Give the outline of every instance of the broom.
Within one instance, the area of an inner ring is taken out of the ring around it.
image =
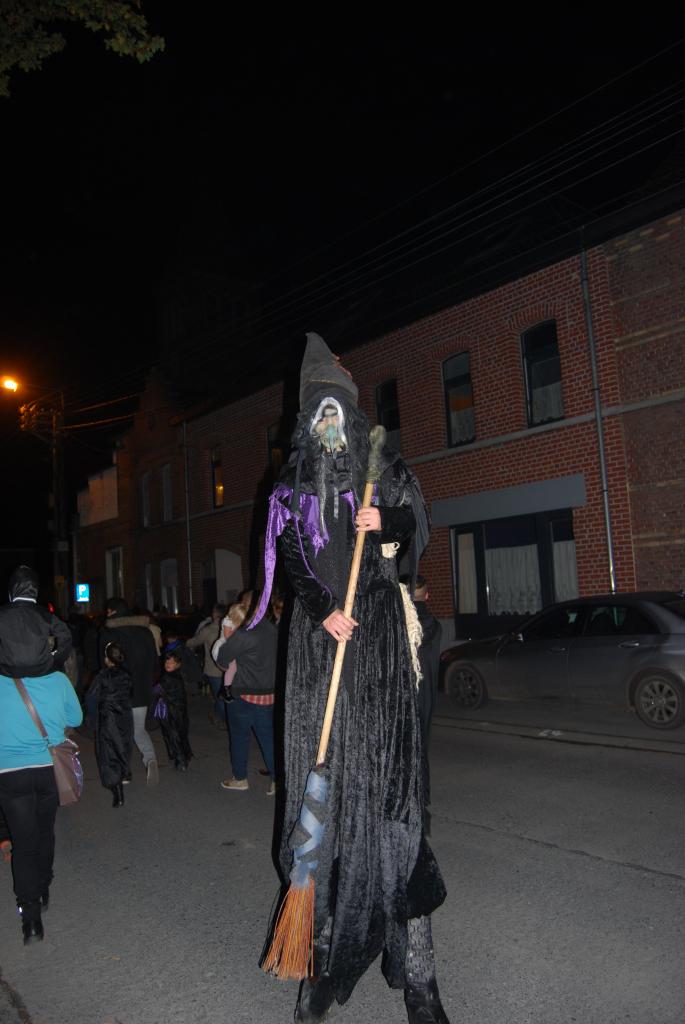
[[[263,970],[281,979],[301,979],[313,976],[314,908],[315,883],[314,873],[318,865],[317,852],[324,833],[328,783],[324,768],[347,641],[341,638],[337,647],[315,766],[308,775],[298,826],[310,837],[295,849],[289,887],[278,914],[271,943],[262,963]],[[371,507],[374,486],[381,474],[381,452],[386,440],[386,429],[378,424],[369,432],[370,450],[362,508]],[[344,615],[349,618],[352,614],[366,532],[357,533],[344,606]]]

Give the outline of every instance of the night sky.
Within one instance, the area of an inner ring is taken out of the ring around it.
[[[140,388],[144,368],[158,360],[156,300],[164,280],[195,274],[229,275],[276,304],[289,289],[304,284],[545,154],[656,92],[681,83],[684,48],[673,25],[599,30],[580,21],[527,27],[441,20],[398,21],[379,29],[357,23],[265,23],[216,22],[215,4],[178,5],[144,2],[153,30],[166,38],[166,51],[144,65],[111,54],[87,31],[68,29],[66,51],[49,59],[40,73],[13,73],[11,98],[1,100],[3,204],[0,240],[0,372],[13,372],[39,385],[59,384],[73,409]],[[47,547],[45,496],[49,479],[48,448],[17,431],[16,401],[0,395],[0,452],[13,503],[5,510],[3,547]],[[83,485],[86,473],[106,465],[111,435],[103,429],[80,432],[66,447],[70,486]],[[623,169],[568,192],[568,201],[596,206],[621,190]],[[231,378],[231,343],[210,355]]]

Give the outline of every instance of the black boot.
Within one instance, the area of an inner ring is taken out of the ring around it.
[[[317,975],[313,978],[307,978],[302,982],[294,1017],[296,1024],[319,1024],[325,1020],[329,1010],[335,999],[332,982],[326,970],[329,950],[328,940],[321,940],[314,945],[314,968]]]
[[[21,913],[22,923],[23,943],[26,945],[34,941],[41,941],[44,937],[44,932],[41,917],[41,912],[40,901],[30,902],[19,907]]]
[[[434,979],[426,983],[408,984],[405,989],[404,995],[409,1024],[450,1024],[442,1005],[436,981]]]
[[[123,783],[116,784],[118,785],[110,787],[113,797],[112,807],[115,808],[122,806],[124,803],[124,798]]]

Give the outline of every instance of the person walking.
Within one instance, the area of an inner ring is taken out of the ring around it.
[[[64,740],[65,728],[76,728],[82,721],[81,707],[73,687],[64,673],[56,671],[38,677],[25,677],[21,680],[47,733],[47,743],[35,723],[12,676],[0,675],[0,806],[12,838],[12,867],[15,896],[21,917],[24,944],[44,939],[41,912],[48,907],[50,885],[52,881],[55,843],[54,826],[59,801],[52,758],[47,746],[59,744]]]
[[[131,700],[134,730],[134,742],[141,754],[146,773],[147,785],[156,785],[159,780],[157,757],[151,737],[145,728],[145,720],[152,693],[152,687],[159,674],[158,652],[150,626],[131,624],[128,605],[123,598],[109,598],[106,603],[106,616],[100,636],[100,658],[103,665],[107,644],[111,641],[116,641],[126,655],[123,667],[130,673],[132,681],[132,693]],[[130,781],[130,768],[124,781]]]
[[[231,791],[244,791],[249,789],[247,774],[250,739],[253,730],[259,744],[271,781],[266,795],[273,796],[276,790],[274,759],[273,720],[277,643],[278,634],[274,624],[264,618],[252,629],[246,628],[250,621],[247,617],[239,628],[235,627],[228,615],[222,626],[222,635],[213,648],[213,657],[221,670],[227,670],[235,659],[236,666],[231,685],[232,699],[226,704],[233,776],[221,782],[221,788]]]
[[[437,698],[438,688],[442,627],[429,608],[430,595],[427,580],[423,575],[417,575],[415,583],[413,598],[422,632],[422,638],[418,653],[421,672],[421,678],[418,691],[418,705],[422,742],[422,760],[424,776],[424,794],[425,812],[424,823],[427,833],[430,834],[430,817],[428,809],[431,802],[430,783],[429,749],[432,719]]]
[[[45,675],[63,667],[73,647],[71,631],[65,622],[37,603],[39,584],[38,574],[30,566],[20,565],[11,574],[8,586],[9,604],[0,607],[0,672],[11,677],[35,677]]]
[[[194,636],[187,640],[186,645],[187,649],[194,650],[204,647],[203,681],[213,696],[213,706],[209,713],[209,720],[217,728],[226,730],[226,721],[224,704],[218,697],[221,688],[224,673],[216,664],[212,658],[211,651],[214,644],[220,636],[221,622],[227,610],[225,605],[218,603],[213,606],[210,620],[201,624]]]
[[[186,683],[183,676],[181,655],[180,651],[174,649],[165,651],[164,660],[164,672],[152,691],[163,704],[163,711],[158,717],[169,760],[178,771],[186,771],[193,754],[189,741],[189,722]]]
[[[95,720],[95,748],[98,768],[102,785],[113,793],[112,808],[118,808],[124,804],[123,784],[128,772],[133,744],[133,716],[131,706],[132,681],[130,672],[125,668],[125,654],[117,643],[111,641],[105,646],[104,657],[105,667],[100,671],[91,684],[90,691],[96,707]]]

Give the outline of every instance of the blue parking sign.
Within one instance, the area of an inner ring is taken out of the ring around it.
[[[86,583],[76,583],[76,603],[88,603],[90,599],[90,586]]]

